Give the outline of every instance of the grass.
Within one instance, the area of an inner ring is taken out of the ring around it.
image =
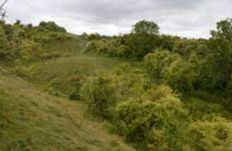
[[[84,78],[88,76],[93,75],[98,72],[103,72],[109,70],[115,66],[120,63],[118,60],[107,58],[88,55],[82,54],[81,53],[78,55],[70,57],[66,57],[54,59],[47,62],[42,62],[31,65],[27,68],[30,68],[30,66],[34,66],[34,70],[33,73],[35,74],[29,74],[28,78],[29,76],[30,81],[37,85],[41,86],[44,89],[51,89],[62,96],[67,96],[72,89],[73,88],[72,79],[74,79],[77,77],[82,77]]]
[[[52,52],[60,52],[67,53],[73,55],[75,55],[82,51],[86,46],[88,42],[78,37],[75,37],[70,39],[58,41],[56,40],[50,41],[49,43],[45,43],[43,47],[45,49]]]
[[[68,40],[59,41],[61,42],[54,41],[47,43],[44,47],[50,51],[57,52],[61,52],[69,55],[57,58],[48,60],[49,61],[32,63],[25,66],[25,64],[18,66],[19,71],[19,75],[24,77],[26,79],[50,93],[59,96],[63,96],[67,99],[74,86],[72,80],[76,78],[76,77],[80,77],[84,78],[99,72],[103,72],[111,69],[119,63],[126,62],[115,58],[109,58],[102,56],[97,56],[89,54],[86,54],[82,52],[88,44],[88,42],[84,40],[79,38],[74,39]]]
[[[59,42],[54,41],[44,46],[51,51],[64,52],[70,54],[65,57],[58,58],[43,62],[37,62],[26,65],[18,65],[19,71],[25,76],[22,76],[25,80],[14,75],[0,66],[0,150],[7,151],[72,151],[76,150],[85,151],[133,151],[134,149],[124,143],[120,137],[110,134],[105,125],[101,122],[89,118],[86,112],[86,105],[81,102],[73,102],[64,98],[56,97],[38,89],[48,87],[60,92],[64,95],[68,94],[72,86],[71,79],[77,76],[87,76],[113,68],[120,61],[108,58],[83,54],[81,51],[86,47],[86,42],[80,39],[75,39],[75,40]]]
[[[0,77],[0,150],[7,151],[42,151],[71,151],[75,150],[88,151],[132,151],[133,149],[124,144],[121,139],[111,134],[108,134],[103,125],[95,121],[90,120],[85,114],[85,105],[77,102],[73,102],[46,94],[34,88],[34,86],[23,80],[14,76],[2,75]]]
[[[63,52],[69,55],[49,60],[45,62],[37,62],[26,65],[19,65],[19,73],[25,80],[15,76],[0,66],[0,150],[7,151],[77,151],[133,151],[134,149],[125,144],[121,138],[108,133],[107,128],[102,123],[89,118],[86,112],[86,106],[83,102],[73,101],[66,99],[73,87],[72,79],[79,77],[87,77],[98,72],[108,71],[118,64],[125,62],[114,58],[109,58],[101,56],[96,56],[82,53],[88,43],[85,40],[77,39],[66,40],[61,42],[53,41],[45,45],[46,49],[53,52]],[[198,120],[205,117],[210,118],[216,116],[230,117],[231,114],[226,112],[222,105],[213,102],[191,97],[183,98],[183,102],[188,109],[193,120]],[[47,91],[62,97],[58,97],[45,93],[41,88]],[[130,63],[134,66],[139,66],[138,62]]]

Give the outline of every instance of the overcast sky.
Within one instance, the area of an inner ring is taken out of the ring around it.
[[[139,20],[146,19],[155,21],[160,27],[161,33],[190,37],[209,37],[209,29],[214,29],[217,21],[224,19],[228,17],[232,17],[232,0],[9,0],[9,1],[6,7],[8,14],[7,20],[12,22],[17,19],[21,20],[24,23],[30,23],[37,24],[42,20],[46,21],[51,20],[56,22],[60,25],[65,27],[68,31],[77,34],[85,32],[91,33],[92,32],[98,32],[107,35],[111,35],[130,32],[132,23],[133,24]]]

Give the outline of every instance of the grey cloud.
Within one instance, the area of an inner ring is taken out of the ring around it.
[[[80,33],[85,31],[90,32],[99,32],[103,34],[115,34],[129,32],[132,24],[141,19],[146,19],[153,20],[159,24],[163,33],[178,34],[176,35],[191,37],[207,37],[209,29],[215,26],[216,21],[228,17],[232,17],[232,0],[152,0],[108,0],[39,0],[35,1],[29,0],[9,0],[7,7],[9,19],[7,20],[13,20],[17,18],[25,22],[30,22],[37,23],[42,20],[53,20],[66,27],[71,32]]]

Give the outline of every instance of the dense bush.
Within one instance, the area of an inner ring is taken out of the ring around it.
[[[105,118],[111,118],[114,111],[112,108],[116,102],[117,100],[115,95],[113,94],[115,90],[114,91],[114,87],[109,83],[112,81],[104,77],[99,76],[91,78],[83,85],[81,92],[81,98],[89,102],[89,110],[95,114],[99,116],[101,116]]]
[[[224,20],[217,23],[217,29],[216,31],[212,31],[212,36],[210,40],[209,41],[208,46],[210,50],[207,55],[206,58],[205,69],[204,76],[201,78],[203,79],[205,83],[204,87],[212,89],[216,89],[225,90],[228,86],[231,79],[232,69],[232,37],[232,19],[226,19],[228,20]]]
[[[189,150],[191,148],[195,150],[210,151],[228,151],[232,149],[232,123],[222,118],[215,118],[214,120],[210,121],[199,121],[191,123],[188,129],[188,135],[191,136],[191,141]]]
[[[186,119],[186,112],[183,105],[176,94],[167,86],[160,86],[152,84],[147,76],[143,74],[137,69],[130,69],[126,66],[122,66],[111,72],[110,73],[97,75],[88,79],[83,85],[80,92],[82,100],[85,100],[89,105],[89,110],[94,114],[110,121],[113,125],[114,131],[123,136],[130,142],[133,142],[139,144],[148,149],[157,150],[176,148],[180,147],[175,143],[179,140],[178,136],[179,132],[177,129],[185,122],[179,122]]]
[[[122,36],[120,41],[122,45],[125,45],[127,49],[127,53],[125,54],[127,58],[129,58],[137,60],[142,60],[145,55],[151,52],[157,47],[156,45],[156,41],[158,38],[158,36],[157,35],[141,34],[130,34]]]
[[[195,87],[197,87],[198,82],[199,78],[199,67],[201,62],[198,60],[197,56],[193,54],[190,56],[186,58],[180,56],[179,54],[175,53],[165,50],[159,49],[161,50],[155,50],[154,53],[151,53],[146,56],[144,60],[144,66],[148,72],[152,75],[153,79],[158,79],[163,81],[170,85],[173,88],[182,92],[189,92],[193,91]]]
[[[55,57],[62,55],[61,53],[57,54],[59,53],[53,51],[49,51],[44,47],[47,42],[55,41],[59,41],[66,40],[71,38],[72,37],[68,35],[63,27],[60,27],[53,22],[46,22],[48,23],[43,22],[38,26],[27,25],[23,25],[20,21],[16,21],[16,23],[12,24],[7,24],[1,20],[0,25],[0,57],[2,62],[7,63],[11,62],[12,63],[21,61],[25,61],[27,62],[31,61],[35,61],[47,59]]]
[[[46,22],[42,21],[42,23],[41,21],[38,27],[39,30],[46,31],[63,32],[66,32],[65,28],[59,26],[54,22],[50,22],[52,21]]]
[[[193,55],[186,59],[182,59],[184,58],[175,61],[167,68],[164,74],[164,78],[167,83],[173,88],[182,92],[191,92],[196,88],[198,88],[199,76],[199,69],[200,63],[196,56],[193,53]]]
[[[179,141],[178,139],[179,133],[177,129],[180,128],[180,121],[185,119],[186,113],[181,102],[175,95],[169,87],[165,86],[154,86],[150,89],[148,94],[143,94],[138,98],[131,98],[118,104],[117,109],[119,124],[119,131],[130,141],[140,143],[144,145],[146,149],[153,150],[168,150],[180,147],[175,143]],[[182,126],[184,125],[184,122],[181,122]]]
[[[158,27],[154,22],[144,21],[138,22],[130,34],[121,35],[110,38],[101,38],[93,40],[88,50],[92,52],[118,57],[127,58],[134,60],[142,60],[145,56],[145,66],[155,79],[160,79],[165,81],[175,89],[185,92],[191,92],[195,89],[200,89],[215,90],[229,93],[231,83],[232,63],[232,43],[231,39],[232,27],[232,22],[230,18],[217,23],[217,30],[211,32],[212,37],[209,40],[205,39],[189,39],[166,35],[158,35]],[[154,54],[151,50],[155,50]]]
[[[128,58],[134,60],[142,60],[145,55],[149,53],[154,49],[158,47],[160,42],[158,34],[158,29],[159,29],[158,25],[152,22],[142,21],[137,23],[131,33],[123,35],[111,37],[102,37],[98,35],[96,36],[92,35],[94,36],[89,35],[89,39],[92,40],[91,43],[88,48],[88,52],[90,52],[99,54],[106,54],[110,56],[112,56],[124,58]]]
[[[144,61],[144,66],[147,70],[153,77],[154,78],[162,78],[163,75],[167,67],[169,67],[173,62],[181,59],[179,55],[171,52],[167,50],[158,49],[151,53],[145,56]]]
[[[110,56],[125,58],[127,58],[135,60],[141,60],[146,54],[150,52],[155,48],[155,44],[156,36],[154,35],[148,35],[144,34],[140,35],[134,34],[127,34],[129,35],[124,35],[120,37],[116,37],[109,39],[98,40],[92,41],[90,46],[88,47],[88,51],[91,52],[99,54],[106,54]]]
[[[220,112],[223,108],[220,106],[206,104],[199,109],[194,109],[183,104],[178,95],[174,93],[170,87],[163,85],[157,85],[151,82],[150,80],[141,70],[133,69],[129,66],[123,65],[108,73],[98,74],[87,79],[83,84],[80,91],[81,99],[86,101],[89,106],[89,110],[95,115],[111,122],[113,126],[113,131],[125,137],[128,142],[135,143],[138,148],[154,151],[160,151],[199,150],[228,150],[231,144],[231,123],[222,119],[218,119],[211,121],[205,121],[204,119],[210,120],[216,115],[222,115],[215,112]]]
[[[89,109],[96,114],[108,119],[112,117],[115,111],[114,110],[115,106],[117,103],[133,96],[135,97],[135,96],[139,97],[140,95],[149,84],[148,81],[143,74],[135,74],[131,73],[126,74],[123,68],[129,68],[124,66],[110,73],[104,74],[95,75],[95,76],[89,78],[83,85],[80,93],[82,100],[86,100],[89,104]]]
[[[40,44],[28,39],[24,40],[23,40],[19,48],[20,50],[20,57],[21,59],[26,61],[30,61],[38,59],[40,59],[41,56],[43,52]]]

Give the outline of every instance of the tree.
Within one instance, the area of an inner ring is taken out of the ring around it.
[[[41,23],[40,21],[39,28],[40,30],[45,31],[61,32],[64,32],[65,34],[66,30],[66,29],[56,24],[55,22],[51,21],[46,22],[42,21]]]
[[[4,7],[8,0],[4,0],[0,5],[0,13],[1,19],[0,20],[4,20],[4,19],[6,16],[6,10],[2,7]]]
[[[131,59],[138,60],[142,60],[144,56],[151,52],[156,48],[156,45],[155,45],[158,38],[159,37],[155,35],[141,34],[127,34],[129,35],[124,35],[121,40],[121,44],[125,45],[127,48],[127,52],[126,57]]]
[[[228,86],[229,81],[231,80],[232,70],[232,23],[232,19],[227,19],[217,23],[217,30],[211,32],[212,37],[211,38],[209,42],[210,54],[209,53],[207,60],[208,58],[207,64],[209,71],[206,72],[207,78],[208,83],[211,83],[211,88],[215,88],[224,89]],[[212,74],[207,74],[210,73]]]
[[[211,31],[212,39],[219,39],[228,40],[232,40],[232,18],[227,18],[229,19],[223,20],[217,23],[217,31]]]
[[[139,34],[145,34],[154,35],[158,35],[159,33],[159,26],[155,23],[156,22],[143,20],[138,22],[133,26],[132,33]]]

